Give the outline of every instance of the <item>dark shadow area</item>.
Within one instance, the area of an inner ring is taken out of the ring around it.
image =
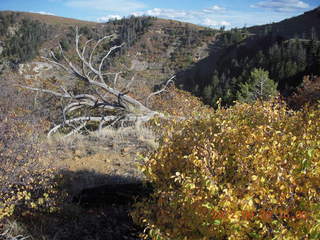
[[[142,183],[136,182],[138,183],[116,184],[117,185],[112,184],[108,184],[96,187],[88,188],[83,190],[77,195],[72,199],[72,202],[78,204],[82,207],[87,208],[93,208],[107,206],[114,204],[123,205],[129,204],[142,199],[143,198],[147,197],[152,193],[153,189],[151,184],[146,183]]]
[[[240,56],[245,56],[250,59],[254,57],[256,53],[260,50],[266,50],[271,44],[275,42],[280,42],[284,40],[277,37],[271,36],[263,37],[257,36],[252,34],[247,38],[235,44],[229,46],[225,46],[223,38],[219,38],[208,46],[209,55],[205,58],[197,62],[189,67],[189,68],[176,73],[176,84],[184,90],[197,94],[195,91],[195,86],[198,85],[199,89],[202,89],[210,83],[213,75],[215,71],[219,72],[223,69],[226,69],[230,67],[230,59],[236,58]]]
[[[61,210],[54,213],[46,213],[23,217],[18,220],[28,231],[32,239],[61,240],[74,240],[121,239],[140,239],[139,235],[144,230],[134,224],[130,215],[132,208],[132,204],[137,200],[147,197],[152,192],[152,188],[151,184],[145,184],[140,180],[116,175],[112,176],[108,176],[91,171],[80,171],[76,172],[66,171],[61,172],[63,179],[61,189],[68,192],[68,196],[65,200]]]
[[[202,98],[206,104],[215,105],[216,101],[220,98],[222,99],[222,105],[232,105],[238,98],[238,93],[243,83],[250,83],[251,73],[255,68],[261,68],[268,72],[271,79],[277,83],[277,89],[283,97],[289,97],[302,82],[303,77],[307,75],[316,76],[320,74],[319,69],[319,32],[320,8],[319,7],[301,15],[284,20],[280,22],[252,27],[244,29],[245,39],[235,30],[222,32],[209,47],[209,56],[195,63],[188,68],[176,73],[176,83],[178,87]]]
[[[209,56],[199,61],[192,65],[188,68],[176,73],[176,82],[175,80],[176,85],[184,90],[191,92],[194,92],[194,88],[197,84],[199,87],[206,85],[209,80],[213,74],[213,73],[216,68],[217,63],[220,58],[225,54],[226,49],[222,47],[222,41],[218,39],[210,44],[208,47]]]

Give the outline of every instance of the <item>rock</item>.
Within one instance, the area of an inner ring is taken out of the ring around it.
[[[82,152],[79,150],[75,150],[75,155],[79,157],[82,156]]]

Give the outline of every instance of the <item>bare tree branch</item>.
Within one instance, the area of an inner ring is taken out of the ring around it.
[[[66,135],[66,137],[68,137],[77,133],[87,125],[87,122],[84,122],[84,123],[80,125],[80,126],[76,128]]]
[[[48,93],[58,97],[69,98],[73,97],[69,94],[63,93],[65,94],[60,93],[50,90],[38,88],[21,85],[17,85],[20,87],[31,90],[45,93]]]
[[[148,102],[150,98],[163,92],[164,92],[170,83],[174,84],[173,80],[175,77],[176,76],[172,76],[166,83],[164,87],[158,91],[152,93],[147,97],[145,105],[148,106]]]
[[[80,35],[76,27],[75,48],[77,55],[80,60],[80,64],[73,63],[65,55],[60,44],[59,46],[60,52],[63,59],[61,63],[52,51],[51,54],[52,59],[44,58],[51,63],[76,76],[81,81],[85,81],[91,86],[90,93],[83,93],[76,95],[61,86],[62,92],[29,86],[20,86],[20,87],[34,91],[40,92],[58,97],[69,99],[69,103],[64,106],[62,112],[63,122],[53,127],[48,134],[49,137],[61,129],[69,130],[66,135],[70,136],[83,130],[89,122],[98,123],[97,129],[101,130],[105,124],[112,126],[118,122],[147,122],[153,117],[157,115],[164,117],[161,113],[154,111],[147,107],[148,102],[150,98],[165,91],[169,84],[173,82],[174,77],[170,78],[162,89],[151,94],[146,99],[145,104],[130,96],[128,94],[132,85],[135,81],[135,75],[126,83],[124,88],[120,87],[118,81],[119,77],[122,72],[103,72],[104,63],[110,58],[112,54],[125,44],[110,47],[107,53],[101,57],[95,54],[101,43],[105,40],[111,40],[115,35],[106,36],[91,44],[94,40],[90,39],[85,41],[82,48],[80,47],[81,41]],[[75,113],[81,117],[70,118]],[[113,76],[113,80],[109,79]]]

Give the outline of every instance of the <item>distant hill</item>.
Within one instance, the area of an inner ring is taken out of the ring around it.
[[[126,43],[122,50],[116,53],[113,63],[113,67],[119,69],[124,64],[129,68],[137,72],[144,83],[150,87],[159,84],[171,75],[208,56],[209,52],[209,46],[215,39],[217,31],[212,29],[199,26],[193,24],[150,17],[132,17],[120,20],[116,20],[105,23],[99,23],[89,22],[55,16],[32,13],[4,11],[0,13],[0,49],[2,53],[0,56],[0,60],[7,61],[16,66],[19,64],[31,61],[39,61],[38,56],[46,56],[50,50],[56,49],[60,41],[63,48],[71,54],[74,47],[74,27],[78,26],[84,39],[98,39],[106,35],[116,33],[117,37],[112,44]]]
[[[268,71],[272,79],[277,82],[279,91],[285,96],[291,94],[294,90],[302,81],[304,75],[320,75],[320,7],[299,16],[284,20],[277,23],[251,27],[252,28],[233,29],[220,35],[219,40],[213,43],[211,52],[209,56],[194,65],[190,68],[178,73],[178,82],[187,90],[203,98],[208,103],[214,105],[217,100],[222,97],[222,104],[230,104],[237,99],[237,94],[241,84],[249,81],[251,71],[255,68],[262,68]]]
[[[250,73],[254,68],[260,67],[268,71],[272,79],[278,83],[279,90],[285,95],[289,94],[301,83],[303,75],[310,74],[320,74],[320,42],[320,7],[298,16],[276,23],[226,31],[217,30],[203,27],[188,23],[150,17],[133,17],[102,23],[89,22],[55,16],[20,12],[0,12],[0,65],[9,65],[13,68],[20,68],[22,63],[27,63],[43,61],[38,56],[47,56],[49,51],[57,51],[58,43],[70,55],[75,55],[74,48],[74,26],[78,26],[84,40],[89,39],[97,39],[115,32],[116,36],[110,44],[104,44],[98,52],[102,54],[107,51],[111,45],[125,43],[124,47],[113,54],[108,66],[112,71],[119,71],[125,69],[136,73],[141,89],[150,89],[162,83],[172,75],[177,75],[176,84],[202,98],[208,103],[214,105],[218,98],[222,98],[224,104],[231,104],[236,99],[240,84],[249,81]],[[47,73],[40,76],[53,76]]]
[[[83,25],[88,26],[95,26],[99,24],[95,22],[93,22],[80,20],[51,15],[27,12],[6,11],[0,11],[1,15],[4,16],[13,15],[17,22],[21,21],[23,19],[27,18],[33,20],[37,20],[43,23],[49,24],[52,25],[63,25],[72,26],[76,25],[83,26]]]
[[[312,32],[320,33],[320,23],[319,25],[320,17],[320,7],[316,8],[303,14],[292,18],[286,19],[277,23],[269,24],[258,26],[254,26],[248,29],[252,33],[259,35],[263,35],[268,32],[272,32],[276,34],[285,38],[292,38],[296,37],[301,38],[311,38]]]

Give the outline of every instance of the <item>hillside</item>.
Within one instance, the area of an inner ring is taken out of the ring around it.
[[[319,112],[316,103],[319,98],[320,78],[305,77],[305,85],[297,89],[298,94],[291,98],[292,105],[301,108],[306,102],[315,104],[300,111],[288,111],[289,105],[279,104],[277,99],[246,102],[240,90],[256,90],[256,77],[261,78],[259,90],[269,87],[276,95],[277,89],[285,96],[295,92],[305,74],[320,74],[319,8],[300,16],[274,24],[224,31],[197,26],[192,24],[151,17],[131,17],[106,23],[95,23],[32,13],[0,12],[0,239],[70,240],[77,239],[151,239],[180,239],[275,239],[298,235],[297,239],[319,239],[319,155]],[[257,218],[241,218],[265,209],[275,218],[272,222],[262,222]],[[293,214],[286,211],[286,216],[297,216],[305,222],[295,218],[283,220],[282,211],[292,206]],[[215,217],[215,213],[230,212],[230,222]],[[235,105],[214,109],[202,102],[215,106],[220,97],[223,105]],[[176,74],[175,86],[166,80]],[[272,213],[274,207],[281,210],[281,217]],[[105,36],[109,36],[110,41],[98,42]],[[78,33],[80,49],[75,50]],[[241,96],[245,102],[234,104]],[[57,68],[51,59],[64,68]],[[144,198],[143,202],[131,204]]]
[[[54,52],[56,57],[62,62],[62,57],[58,47],[59,43],[68,58],[76,62],[75,41],[75,29],[73,24],[77,25],[82,36],[79,44],[84,44],[86,40],[91,39],[97,40],[107,35],[116,34],[110,43],[106,41],[96,50],[97,58],[93,58],[96,64],[112,46],[126,43],[123,47],[112,54],[109,61],[103,66],[110,72],[116,72],[123,71],[118,80],[123,86],[127,85],[127,81],[135,74],[135,80],[130,90],[130,94],[139,100],[144,99],[157,87],[178,71],[184,69],[208,56],[211,43],[216,40],[217,31],[187,23],[149,17],[133,17],[100,24],[44,15],[29,13],[0,12],[0,85],[1,89],[0,106],[4,112],[19,112],[26,122],[47,121],[51,127],[62,121],[61,108],[66,102],[45,94],[40,94],[35,97],[33,92],[19,89],[15,85],[24,85],[61,91],[61,88],[77,93],[87,90],[88,86],[73,76],[55,67],[52,63],[40,57],[49,57],[50,51]],[[140,133],[135,129],[128,128],[118,137],[116,132],[110,132],[111,136],[97,144],[91,150],[85,149],[80,145],[72,143],[66,146],[66,155],[62,156],[64,151],[59,152],[61,159],[55,163],[60,167],[65,167],[69,170],[76,171],[89,168],[90,170],[105,174],[115,174],[126,175],[125,179],[140,178],[141,174],[136,169],[135,155],[136,151],[145,151],[155,146],[153,133],[144,129],[139,129]],[[111,166],[101,168],[102,161],[108,161]],[[50,127],[41,130],[38,134],[44,134]],[[73,161],[76,152],[77,162]],[[141,139],[140,134],[144,135]]]
[[[302,15],[276,23],[248,28],[238,29],[234,29],[225,33],[220,35],[220,41],[213,43],[213,50],[208,57],[186,70],[179,73],[178,82],[183,85],[185,89],[192,92],[198,96],[203,97],[207,103],[214,105],[219,98],[222,98],[223,104],[229,105],[236,99],[241,84],[249,81],[251,71],[255,68],[262,68],[268,71],[271,77],[278,85],[278,90],[285,96],[290,95],[301,82],[304,75],[320,75],[320,61],[320,20],[319,7]]]
[[[278,83],[278,90],[285,95],[290,94],[301,82],[304,75],[309,74],[318,74],[319,43],[317,41],[320,35],[319,23],[320,19],[319,7],[301,15],[275,23],[223,32],[186,23],[169,20],[147,17],[121,19],[101,24],[53,16],[30,13],[3,12],[0,14],[8,20],[6,25],[2,20],[0,50],[4,57],[1,62],[8,60],[15,65],[32,60],[36,62],[42,61],[37,56],[47,56],[49,50],[57,49],[59,41],[69,54],[75,54],[72,50],[74,46],[74,30],[73,26],[77,25],[85,39],[97,38],[114,33],[118,34],[113,44],[127,43],[115,54],[113,64],[109,67],[117,72],[126,68],[137,73],[142,88],[151,89],[173,75],[177,75],[176,84],[181,87],[204,99],[207,103],[214,105],[218,98],[222,98],[224,104],[229,104],[236,100],[240,84],[247,82],[253,68],[261,67],[269,72],[271,78]],[[13,34],[20,29],[28,29],[32,24],[37,27],[37,31],[32,40],[24,39],[24,35],[29,36],[28,32]],[[48,73],[40,74],[42,76],[53,76]],[[25,66],[25,72],[29,71],[31,67]],[[16,39],[18,34],[21,39]],[[16,42],[21,42],[21,46]]]
[[[5,191],[3,182],[18,182],[17,169],[34,172],[34,168],[41,172],[40,176],[46,176],[46,169],[56,168],[51,174],[63,180],[62,190],[68,192],[68,197],[60,196],[61,201],[65,201],[61,212],[54,214],[42,213],[41,217],[9,219],[28,229],[18,228],[8,234],[30,235],[35,239],[93,239],[121,239],[126,236],[130,239],[137,239],[141,229],[134,225],[128,215],[130,208],[126,205],[109,205],[101,198],[95,199],[88,194],[84,199],[80,192],[86,188],[100,196],[100,190],[90,188],[107,184],[140,183],[144,177],[137,167],[142,160],[137,157],[137,153],[152,151],[157,145],[155,133],[144,126],[128,126],[118,129],[106,129],[98,134],[80,135],[47,141],[45,136],[50,128],[63,121],[62,108],[69,101],[46,94],[36,94],[30,91],[21,89],[16,85],[26,85],[60,91],[66,88],[69,92],[78,93],[88,90],[90,94],[95,90],[66,72],[53,67],[52,63],[45,61],[41,56],[48,57],[51,50],[61,62],[62,57],[58,47],[59,42],[68,58],[77,63],[75,49],[75,30],[74,25],[78,25],[82,44],[89,39],[97,40],[107,35],[116,33],[111,43],[105,42],[96,50],[97,56],[94,60],[95,65],[111,46],[125,43],[124,47],[110,55],[111,59],[104,66],[109,71],[124,72],[118,80],[120,84],[127,85],[126,79],[130,79],[135,72],[137,80],[132,84],[130,95],[135,96],[142,101],[154,88],[176,72],[209,55],[209,44],[215,40],[216,31],[186,23],[146,17],[124,19],[103,24],[99,24],[51,16],[27,13],[0,12],[0,159],[1,163],[0,176],[1,185],[0,194]],[[115,186],[112,191],[113,203],[118,200],[127,203],[130,196],[124,197],[128,192],[113,193]],[[0,210],[0,234],[5,229],[11,229],[10,222],[3,221]],[[29,181],[27,176],[21,181]],[[11,178],[6,180],[3,176]]]
[[[248,30],[252,33],[259,35],[263,35],[267,32],[273,32],[285,38],[292,38],[296,37],[304,39],[304,38],[308,39],[312,37],[311,34],[318,33],[320,32],[319,20],[320,18],[320,7],[316,8],[303,14],[292,18],[286,19],[277,23],[263,25],[250,27]]]
[[[5,11],[1,11],[1,15],[4,16],[14,15],[15,21],[18,22],[22,20],[23,19],[28,18],[32,20],[37,20],[43,23],[54,25],[75,26],[73,25],[85,26],[89,26],[93,27],[97,25],[97,23],[95,22],[86,21],[69,18],[61,17],[58,16],[41,14],[28,12],[23,12]]]
[[[178,71],[183,69],[209,55],[209,44],[215,40],[215,36],[217,31],[187,23],[182,23],[176,21],[146,17],[117,20],[107,23],[100,24],[53,16],[30,13],[1,12],[0,16],[3,20],[1,26],[0,43],[2,55],[2,61],[8,60],[17,66],[17,64],[27,62],[33,59],[37,61],[37,56],[47,56],[49,50],[57,48],[59,41],[66,51],[71,50],[74,46],[74,26],[78,26],[83,36],[88,39],[92,38],[97,39],[109,34],[117,33],[114,44],[125,42],[126,44],[117,55],[117,62],[121,62],[115,68],[119,69],[121,65],[125,64],[130,69],[137,71],[142,80],[150,87],[160,83],[168,77]],[[37,31],[40,37],[36,38],[37,34],[31,34],[32,31]],[[37,30],[33,30],[31,26],[36,26]],[[27,38],[32,35],[32,39]],[[25,47],[27,51],[22,51]]]
[[[76,82],[71,83],[70,76],[53,68],[52,64],[44,61],[41,56],[48,57],[51,50],[62,61],[62,57],[58,47],[59,43],[68,57],[73,59],[78,54],[74,51],[75,43],[75,25],[79,27],[79,32],[82,36],[81,44],[90,39],[97,40],[107,35],[115,34],[111,42],[102,44],[97,53],[101,59],[111,46],[126,43],[123,47],[112,54],[110,60],[105,66],[111,72],[128,72],[120,76],[120,80],[124,86],[128,78],[135,76],[135,83],[131,90],[131,94],[143,98],[169,78],[176,74],[175,84],[179,87],[190,92],[204,100],[206,104],[214,105],[220,97],[223,105],[231,105],[238,97],[241,86],[250,83],[250,75],[254,68],[262,68],[268,72],[271,79],[275,81],[281,94],[285,96],[292,94],[301,83],[304,75],[320,75],[320,61],[320,10],[317,8],[301,15],[276,23],[226,31],[216,30],[176,21],[149,17],[132,17],[119,20],[114,20],[107,23],[94,23],[59,17],[31,13],[13,12],[0,12],[0,72],[17,74],[23,83],[39,87],[61,84],[76,91],[80,91],[84,87]]]

